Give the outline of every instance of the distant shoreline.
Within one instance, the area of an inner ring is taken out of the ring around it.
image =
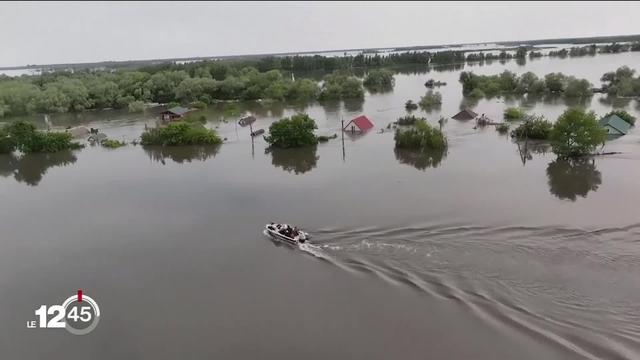
[[[288,56],[343,52],[368,52],[375,53],[382,50],[397,51],[419,51],[439,49],[454,49],[460,47],[474,45],[491,44],[507,46],[528,46],[535,45],[568,44],[581,45],[586,44],[620,42],[640,41],[640,34],[632,35],[603,36],[595,37],[569,38],[544,39],[517,41],[482,42],[455,44],[435,45],[392,47],[360,48],[325,50],[271,53],[255,54],[190,57],[155,59],[129,60],[72,63],[50,64],[33,64],[18,66],[12,66],[0,67],[0,70],[21,70],[45,68],[53,69],[62,68],[75,68],[79,69],[101,67],[123,67],[157,65],[179,61],[227,60],[254,59],[275,56]],[[468,52],[477,51],[488,51],[497,49],[485,49],[481,50],[471,50]]]

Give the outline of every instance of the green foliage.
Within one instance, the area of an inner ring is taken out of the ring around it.
[[[366,87],[371,91],[377,92],[382,91],[390,90],[394,87],[395,83],[394,74],[392,71],[385,69],[380,69],[376,70],[371,70],[364,79],[363,84]]]
[[[429,90],[425,95],[421,97],[419,104],[421,108],[425,109],[429,109],[435,106],[437,107],[438,106],[442,104],[442,96],[439,92],[435,92],[431,90]]]
[[[112,149],[118,148],[126,145],[127,144],[123,141],[120,141],[112,139],[105,139],[101,141],[101,146]]]
[[[605,115],[605,117],[611,116],[612,115],[616,115],[631,125],[635,125],[635,122],[636,118],[627,112],[623,110],[613,110]]]
[[[418,122],[421,121],[426,122],[426,119],[421,117],[417,117],[413,115],[409,115],[398,118],[397,122],[396,120],[397,125],[407,126],[408,125],[415,125],[417,121]]]
[[[36,130],[35,125],[22,121],[17,121],[13,123],[5,126],[0,132],[3,136],[3,141],[2,150],[9,152],[17,149],[25,153],[55,152],[68,149],[74,148],[78,145],[71,142],[72,138],[71,134],[64,132],[45,132]]]
[[[603,144],[606,138],[606,131],[599,126],[594,112],[586,113],[582,108],[569,108],[558,119],[551,132],[550,137],[553,151],[559,156],[564,158],[582,156],[592,153],[598,145]]]
[[[313,130],[317,128],[315,121],[306,114],[297,114],[288,118],[284,118],[274,122],[269,128],[269,135],[264,138],[271,146],[279,148],[288,148],[303,147],[317,144],[317,139],[313,132]]]
[[[563,96],[573,98],[584,98],[592,96],[591,83],[585,79],[577,79],[572,76],[567,78],[565,91]]]
[[[354,77],[341,74],[336,72],[325,76],[321,91],[319,97],[322,100],[356,99],[360,99],[364,97],[364,91],[361,81]]]
[[[496,128],[497,131],[502,134],[506,134],[509,130],[510,129],[510,125],[507,123],[501,123],[497,125]]]
[[[614,72],[610,72],[606,73],[602,76],[601,81],[604,82],[603,88],[608,94],[623,97],[640,96],[640,76],[634,78],[635,70],[625,66],[619,68]]]
[[[504,110],[503,114],[505,119],[508,120],[515,120],[520,119],[525,115],[521,108],[515,107],[509,107]]]
[[[447,140],[443,133],[439,130],[431,126],[426,121],[422,120],[415,122],[415,127],[403,130],[397,128],[394,138],[396,148],[413,149],[444,149],[447,145]]]
[[[144,102],[139,100],[137,100],[128,104],[128,111],[132,113],[137,113],[142,112],[145,110],[146,106]]]
[[[188,105],[191,107],[197,109],[206,109],[208,104],[202,101],[198,100],[193,102],[192,102]]]
[[[405,104],[405,109],[409,111],[416,110],[418,108],[418,104],[415,103],[411,100],[407,100],[407,102]]]
[[[517,128],[512,131],[511,136],[521,139],[525,138],[534,139],[545,140],[549,139],[553,126],[551,123],[542,116],[537,117],[535,116],[530,116],[527,120],[520,124]]]
[[[485,97],[485,93],[480,89],[478,87],[471,91],[468,95],[468,96],[472,98],[477,99]]]
[[[0,128],[0,154],[5,154],[10,153],[14,151],[16,147],[16,142],[14,138],[10,136],[10,135],[7,130],[3,127],[4,128]]]
[[[146,131],[141,135],[141,145],[148,145],[177,146],[180,145],[216,145],[222,143],[215,130],[207,129],[203,126],[194,122],[177,121],[172,122],[165,126],[153,128]]]
[[[591,83],[584,79],[579,79],[559,73],[551,73],[546,75],[543,79],[539,79],[533,72],[527,72],[519,76],[511,72],[507,71],[497,75],[476,75],[471,72],[463,72],[460,75],[459,81],[463,84],[463,94],[472,98],[493,97],[502,94],[564,94],[566,97],[577,98],[587,97],[592,95],[591,88]]]

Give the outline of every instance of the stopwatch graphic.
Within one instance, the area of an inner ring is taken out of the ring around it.
[[[53,329],[60,328],[64,328],[73,335],[84,335],[90,333],[98,325],[100,318],[100,310],[96,301],[92,298],[83,294],[82,290],[78,290],[76,295],[70,296],[60,305],[52,305],[50,306],[42,305],[34,311],[39,320],[27,321],[27,328],[49,328]]]

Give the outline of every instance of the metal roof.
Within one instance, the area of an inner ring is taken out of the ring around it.
[[[465,109],[456,114],[457,115],[452,116],[453,119],[460,120],[468,120],[473,119],[478,116],[478,114],[469,109]]]
[[[601,126],[611,128],[621,135],[627,134],[631,126],[631,125],[624,120],[618,116],[614,114],[609,116],[601,119],[599,122]],[[611,131],[608,132],[611,133]]]
[[[374,127],[373,123],[372,123],[366,116],[362,115],[352,120],[348,123],[345,125],[344,129],[345,129],[352,123],[353,123],[358,127],[360,131],[365,131],[370,129]]]
[[[191,111],[191,109],[185,108],[180,106],[176,106],[176,107],[171,108],[166,111],[174,114],[182,116],[183,115]]]

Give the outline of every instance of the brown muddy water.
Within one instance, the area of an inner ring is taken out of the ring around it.
[[[251,143],[247,129],[219,121],[220,112],[209,110],[210,124],[229,140],[219,148],[144,149],[137,145],[113,150],[91,147],[68,153],[0,158],[0,349],[5,359],[173,359],[177,358],[278,359],[640,359],[640,160],[640,134],[635,127],[628,136],[607,143],[604,150],[623,152],[570,164],[559,160],[542,144],[517,145],[491,127],[475,129],[473,123],[450,120],[443,126],[450,143],[447,153],[419,155],[394,149],[392,132],[375,132],[404,113],[406,99],[419,100],[428,77],[444,81],[442,108],[425,114],[434,125],[441,114],[451,117],[462,104],[459,70],[398,73],[394,92],[368,95],[363,102],[307,106],[242,104],[257,115],[256,128],[267,128],[271,121],[303,109],[317,120],[321,134],[338,132],[340,119],[366,113],[377,129],[362,137],[338,139],[311,149],[266,152],[263,139]],[[103,317],[92,334],[77,337],[64,331],[27,329],[25,325],[39,305],[59,303],[80,288],[100,304]],[[539,74],[560,71],[596,82],[603,73],[625,64],[633,67],[640,59],[638,52],[576,59],[542,59],[520,66],[513,62],[464,68],[489,75],[507,68],[519,72],[531,70]],[[153,116],[103,112],[51,117],[54,125],[83,124],[101,129],[111,137],[134,139]],[[555,119],[568,105],[560,99],[496,99],[480,101],[473,109],[499,120],[504,107],[523,102],[527,110]],[[301,225],[314,236],[311,242],[298,248],[275,243],[264,236],[261,229],[268,221],[285,221]],[[596,96],[584,105],[603,115],[615,104],[639,116],[637,102]]]

